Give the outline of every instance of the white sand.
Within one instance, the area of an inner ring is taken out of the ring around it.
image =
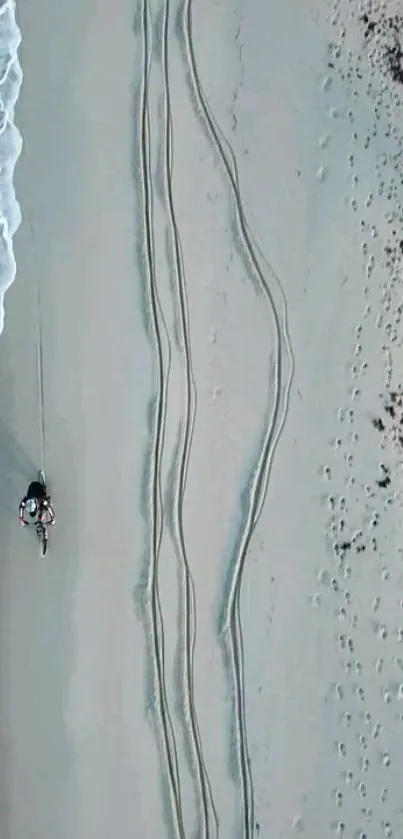
[[[165,697],[163,705],[150,652],[152,591],[148,585],[154,533],[147,479],[152,481],[152,437],[158,367],[152,329],[146,330],[147,256],[142,227],[141,136],[142,24],[131,3],[59,3],[41,0],[35,6],[20,0],[24,84],[16,117],[25,145],[15,176],[24,221],[15,241],[17,278],[6,298],[5,328],[0,343],[1,566],[0,639],[0,834],[2,839],[126,839],[130,837],[217,836],[214,807],[221,837],[403,836],[401,801],[401,586],[399,450],[379,395],[385,388],[384,347],[390,348],[394,383],[402,366],[392,329],[399,330],[400,274],[400,181],[390,162],[377,166],[377,155],[400,153],[399,110],[386,113],[390,95],[401,91],[387,75],[378,130],[372,137],[373,95],[381,90],[382,59],[368,90],[367,52],[359,59],[363,33],[355,3],[335,2],[334,17],[313,0],[299,10],[279,0],[252,0],[245,9],[214,3],[193,6],[196,62],[207,100],[237,156],[242,208],[268,266],[237,226],[233,189],[195,93],[180,31],[179,2],[171,5],[169,74],[174,136],[172,191],[187,290],[193,371],[197,394],[196,416],[183,509],[184,543],[197,601],[193,716],[187,702],[184,609],[186,591],[183,553],[175,551],[177,444],[186,414],[186,367],[177,302],[177,279],[164,169],[164,77],[161,44],[163,2],[152,4],[153,64],[149,90],[151,181],[154,205],[155,275],[168,337],[162,332],[163,372],[167,374],[165,439],[160,466],[164,520],[158,576],[165,643]],[[280,434],[264,509],[251,538],[242,581],[244,702],[236,704],[230,633],[224,634],[234,567],[276,394],[276,327],[262,278],[272,293],[281,335],[281,386],[276,431]],[[46,563],[39,561],[36,541],[15,522],[19,499],[41,462],[37,369],[37,289],[39,283],[43,334],[45,465],[58,516]],[[281,285],[286,297],[295,371],[288,407],[287,396],[292,366],[287,351]],[[176,769],[168,761],[176,754],[182,799],[175,808]],[[381,462],[391,468],[391,485],[380,489]],[[339,568],[333,544],[351,543]],[[385,422],[383,438],[370,422],[375,415]],[[171,722],[164,747],[163,716],[168,709]],[[255,257],[263,273],[250,269]]]

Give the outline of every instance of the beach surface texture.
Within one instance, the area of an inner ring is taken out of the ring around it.
[[[2,0],[0,15],[0,839],[383,839],[403,839],[403,553],[401,488],[403,455],[402,328],[403,19],[399,2],[341,0],[219,2],[188,0]],[[18,504],[40,469],[44,470],[57,516],[44,560],[34,529],[18,526]]]

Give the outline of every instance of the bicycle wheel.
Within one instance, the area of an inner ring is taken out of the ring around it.
[[[45,530],[42,535],[41,546],[41,557],[44,558],[47,552],[48,540],[47,533],[46,535]]]
[[[36,530],[37,534],[40,544],[40,550],[42,559],[46,554],[47,550],[48,538],[47,528],[42,523],[37,523]]]

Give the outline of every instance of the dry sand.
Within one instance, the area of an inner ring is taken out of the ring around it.
[[[379,11],[371,18],[380,37],[373,70],[357,2],[307,3],[299,10],[279,0],[243,4],[194,3],[192,31],[185,28],[187,6],[173,1],[168,29],[169,71],[166,75],[163,30],[167,6],[153,1],[147,33],[152,47],[148,124],[142,111],[144,44],[143,3],[53,3],[19,2],[24,80],[16,116],[25,144],[14,178],[24,221],[15,239],[17,277],[6,298],[5,328],[0,341],[1,562],[0,641],[0,839],[128,839],[132,837],[251,837],[403,836],[400,787],[403,678],[399,408],[390,392],[398,384],[401,252],[399,84],[391,76],[389,44]],[[37,372],[38,288],[43,347],[45,467],[58,515],[46,562],[40,561],[34,537],[17,527],[17,503],[42,460]],[[168,171],[167,77],[173,125],[172,174]],[[235,152],[239,179],[216,121]],[[142,215],[149,199],[148,233]]]

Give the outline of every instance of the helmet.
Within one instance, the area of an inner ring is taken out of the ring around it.
[[[27,502],[27,509],[30,515],[33,516],[37,513],[38,507],[38,506],[37,502],[35,498],[29,498]]]

